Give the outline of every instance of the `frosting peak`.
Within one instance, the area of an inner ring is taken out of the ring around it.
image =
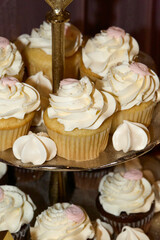
[[[17,83],[18,81],[16,78],[12,77],[5,77],[0,80],[5,87],[6,85],[10,87],[11,87]]]
[[[113,26],[109,28],[105,31],[109,34],[107,35],[110,35],[112,37],[119,38],[120,37],[124,37],[125,35],[125,31],[121,28]]]
[[[69,219],[77,223],[80,223],[84,221],[85,220],[85,216],[82,210],[82,209],[77,206],[72,204],[73,205],[70,205],[67,209],[66,207],[65,212],[68,218]]]
[[[10,44],[9,40],[3,37],[0,37],[0,48],[5,48]]]
[[[62,87],[64,85],[68,85],[73,83],[77,83],[78,81],[78,80],[70,78],[66,78],[68,79],[62,79],[64,80],[60,81],[60,87]]]
[[[132,170],[125,172],[124,177],[125,178],[129,180],[138,180],[142,179],[143,175],[143,174],[140,170],[136,169],[132,169]]]
[[[130,69],[134,72],[142,76],[152,75],[151,74],[149,71],[149,68],[144,64],[138,62],[134,62],[130,64]]]

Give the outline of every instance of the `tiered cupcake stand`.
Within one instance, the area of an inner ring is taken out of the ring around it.
[[[144,156],[141,158],[145,158],[145,154],[149,152],[156,146],[160,143],[160,102],[156,108],[154,114],[152,122],[149,128],[150,133],[151,137],[151,141],[146,148],[140,151],[131,151],[127,153],[119,152],[115,151],[112,145],[111,137],[110,137],[108,145],[105,151],[101,153],[99,157],[95,159],[88,161],[70,161],[57,156],[50,161],[46,162],[42,165],[25,164],[15,158],[13,154],[12,149],[9,149],[0,153],[0,161],[12,166],[26,169],[42,171],[54,172],[53,177],[51,177],[51,181],[57,181],[57,189],[55,189],[55,185],[51,182],[50,189],[51,195],[58,195],[57,199],[62,201],[66,200],[66,190],[67,172],[80,171],[88,171],[104,169],[133,159],[137,157]],[[74,0],[44,0],[49,4],[52,9],[47,15],[47,20],[52,23],[52,57],[53,79],[53,90],[55,93],[58,88],[60,79],[63,79],[64,65],[64,27],[64,22],[69,21],[69,13],[64,9]],[[151,229],[154,229],[154,240],[160,239],[160,230],[157,233],[156,228],[159,224],[159,230],[160,228],[160,215],[156,215],[154,221],[155,226],[151,226]],[[42,126],[30,129],[35,132],[39,132],[46,131],[45,126],[41,125]],[[160,162],[159,165],[160,168]]]

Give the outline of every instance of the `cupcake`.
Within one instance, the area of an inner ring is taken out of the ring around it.
[[[0,147],[0,151],[2,151],[12,147],[13,144],[16,139],[21,136],[27,134],[36,111],[40,105],[40,97],[38,92],[34,88],[27,84],[18,82],[16,78],[11,77],[8,77],[0,79],[0,143],[1,141]]]
[[[134,62],[130,63],[123,63],[116,66],[111,67],[107,75],[101,80],[96,82],[96,87],[101,90],[109,92],[114,95],[119,104],[119,109],[114,116],[112,124],[112,134],[118,126],[125,120],[142,123],[146,126],[149,126],[151,121],[154,109],[158,101],[160,101],[160,96],[159,79],[155,72],[154,72],[145,65],[141,63]]]
[[[69,239],[78,240],[80,239],[85,240],[93,239],[94,235],[94,230],[90,220],[85,210],[78,206],[72,204],[66,203],[57,203],[55,204],[44,211],[36,218],[36,221],[34,226],[31,230],[31,232],[32,240],[45,240],[56,240],[61,239],[65,240]]]
[[[108,71],[112,66],[117,64],[117,63],[126,61],[127,62],[131,61],[138,55],[139,51],[139,47],[137,41],[122,29],[118,27],[111,27],[106,30],[102,30],[100,33],[96,34],[93,38],[89,39],[85,45],[82,49],[82,59],[80,65],[80,73],[81,77],[86,76],[87,76],[93,81],[97,80],[97,79],[101,80],[106,75]]]
[[[40,110],[36,112],[35,116],[32,122],[32,126],[40,126],[43,122],[43,116],[44,110],[48,107],[49,103],[49,94],[52,93],[52,85],[49,79],[44,75],[42,71],[40,72],[39,72],[34,75],[33,75],[26,79],[25,83],[29,84],[30,85],[36,89],[39,92],[41,101],[41,106]]]
[[[92,159],[98,157],[100,152],[104,151],[107,145],[112,120],[112,116],[116,109],[116,102],[113,96],[107,93],[100,92],[95,88],[93,82],[92,84],[86,76],[80,80],[72,79],[65,79],[60,82],[60,86],[56,94],[50,94],[50,105],[44,113],[44,122],[48,132],[49,136],[55,141],[57,148],[57,155],[69,160],[73,160],[82,161]]]
[[[14,239],[10,232],[8,231],[4,231],[0,232],[0,239],[3,240],[14,240]]]
[[[32,219],[34,214],[35,206],[30,197],[23,192],[15,186],[3,185],[0,188],[0,231],[4,231],[8,230],[12,235],[14,239],[15,240],[29,240],[30,238],[30,230],[29,225]]]
[[[127,226],[123,227],[123,228],[121,232],[117,237],[116,240],[143,240],[141,239],[145,240],[149,240],[148,236],[144,233],[142,229],[138,228],[132,228],[128,226]]]
[[[155,203],[155,195],[150,184],[147,179],[144,178],[141,171],[134,169],[124,173],[119,173],[111,172],[104,176],[101,181],[99,187],[99,194],[97,198],[97,208],[99,212],[102,219],[108,223],[112,225],[112,226],[116,232],[120,232],[123,226],[137,227],[142,228],[146,231],[148,230],[149,224],[152,218],[154,213]]]
[[[22,60],[22,57],[15,44],[10,42],[9,40],[3,37],[0,37],[0,77],[11,76],[16,78],[20,81],[22,81],[24,73],[24,64]]]
[[[33,75],[42,70],[45,75],[52,81],[52,37],[51,24],[44,21],[40,28],[36,28],[32,30],[31,35],[24,34],[19,37],[16,42],[17,47],[21,51],[27,70],[29,76]],[[82,35],[78,29],[73,25],[69,23],[65,23],[65,33],[64,31],[65,37],[65,77],[70,77],[77,78],[78,76],[80,57],[80,51],[79,49],[82,43]]]

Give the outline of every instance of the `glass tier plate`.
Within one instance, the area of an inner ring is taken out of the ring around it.
[[[150,126],[149,127],[150,134],[151,136],[151,140],[149,144],[142,150],[138,151],[132,151],[125,153],[121,151],[115,151],[112,145],[112,137],[110,136],[108,145],[105,151],[101,153],[99,157],[98,158],[86,161],[71,161],[57,156],[53,159],[50,161],[45,162],[43,165],[36,165],[36,166],[30,163],[25,164],[15,158],[13,154],[12,149],[9,149],[0,153],[0,161],[1,161],[13,166],[38,170],[55,171],[75,171],[94,170],[109,167],[132,159],[139,156],[143,155],[151,150],[157,145],[160,143],[160,103],[158,103],[155,109],[152,121]],[[46,131],[45,126],[44,125],[34,128],[30,129],[34,132]]]

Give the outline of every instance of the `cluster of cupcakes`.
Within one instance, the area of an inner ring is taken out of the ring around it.
[[[144,148],[150,140],[148,127],[152,119],[153,111],[159,99],[159,79],[155,72],[145,65],[137,61],[139,51],[139,47],[137,41],[122,29],[117,27],[112,27],[97,34],[86,42],[82,48],[82,35],[78,29],[71,24],[65,24],[65,78],[60,81],[59,89],[56,93],[52,94],[51,70],[52,70],[52,57],[51,24],[44,21],[40,28],[33,29],[30,35],[24,34],[18,37],[15,43],[11,43],[5,38],[0,37],[0,43],[2,58],[3,59],[0,70],[1,75],[0,88],[2,106],[0,108],[0,129],[1,151],[5,150],[13,146],[15,140],[22,136],[27,134],[31,125],[31,121],[35,125],[39,125],[44,122],[49,136],[55,143],[57,148],[54,152],[59,156],[69,160],[83,161],[97,158],[106,148],[108,143],[109,134],[114,132],[113,145],[116,150],[122,150],[126,152],[130,150],[139,150]],[[23,154],[23,162],[30,161],[24,156],[29,146],[24,138],[19,140],[18,148],[14,146],[14,152],[19,160]],[[37,137],[34,140],[38,149],[39,156],[43,151],[44,159],[50,159],[51,154],[47,157],[43,150],[42,144],[38,144]],[[23,78],[24,65],[27,71],[28,79]],[[123,142],[120,141],[121,136],[126,136]],[[137,132],[136,136],[133,137],[133,132]],[[20,150],[22,154],[17,154]],[[42,164],[43,160],[38,163]],[[134,138],[139,139],[135,141]]]

